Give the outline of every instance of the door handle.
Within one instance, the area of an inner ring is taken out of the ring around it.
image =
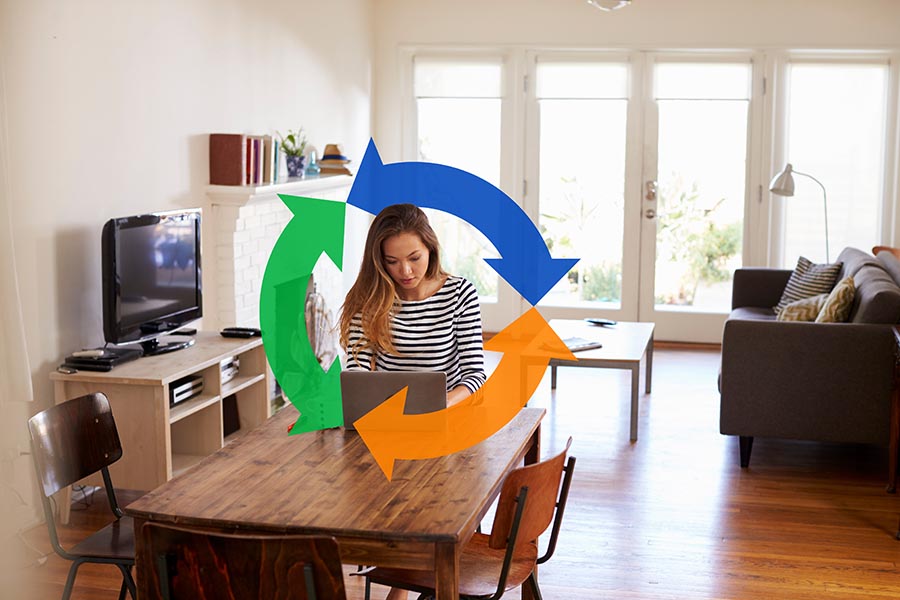
[[[653,201],[657,199],[657,182],[654,180],[648,180],[645,184],[645,199],[649,201]]]
[[[656,211],[653,209],[646,209],[645,213],[645,217],[648,219],[654,219],[656,215]]]

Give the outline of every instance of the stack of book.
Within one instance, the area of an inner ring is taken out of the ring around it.
[[[352,175],[351,171],[345,166],[351,161],[343,154],[343,150],[339,144],[327,144],[324,150],[322,158],[318,163],[321,169],[320,175],[330,175],[341,174]]]
[[[281,162],[280,142],[269,135],[254,135],[213,133],[209,139],[209,166],[210,184],[221,185],[259,185],[279,182]]]

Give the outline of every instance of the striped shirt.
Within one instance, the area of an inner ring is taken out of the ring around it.
[[[378,352],[374,362],[376,371],[437,371],[446,373],[448,392],[461,384],[474,393],[485,381],[481,316],[477,292],[474,285],[462,277],[450,276],[436,293],[426,299],[413,301],[399,300],[399,311],[392,315],[391,331],[397,354]],[[358,313],[352,319],[348,337],[347,370],[371,370],[373,352],[370,348],[360,352],[354,357],[352,348],[364,338],[361,323],[361,317]]]

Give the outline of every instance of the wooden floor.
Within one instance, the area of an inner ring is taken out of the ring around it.
[[[557,554],[541,570],[541,584],[546,600],[609,598],[614,599],[821,599],[900,598],[900,542],[894,539],[900,513],[900,498],[885,493],[886,451],[876,448],[762,440],[756,440],[749,470],[739,469],[737,440],[718,434],[717,351],[674,348],[656,350],[652,395],[641,395],[639,442],[629,443],[629,377],[626,371],[560,368],[558,390],[551,394],[547,376],[531,404],[549,409],[542,434],[545,454],[560,446],[570,434],[576,438],[571,453],[579,458]],[[116,599],[120,580],[113,568],[85,566],[79,574],[74,599]],[[45,565],[27,569],[36,582],[34,598],[60,598],[68,564],[51,553]],[[73,526],[64,529],[65,544],[99,524],[93,510],[73,513]],[[42,552],[51,552],[44,527],[27,532],[26,539]],[[363,598],[361,582],[348,578],[348,598]]]

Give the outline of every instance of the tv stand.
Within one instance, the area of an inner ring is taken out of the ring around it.
[[[121,488],[150,491],[265,421],[271,413],[267,362],[261,338],[224,338],[216,332],[199,331],[192,346],[178,353],[143,357],[118,365],[108,372],[79,371],[70,375],[52,371],[56,404],[92,392],[103,392],[109,399],[123,449],[123,457],[110,467],[113,481]],[[202,393],[170,407],[170,385],[188,376],[201,376],[204,384]],[[70,509],[71,488],[65,488],[58,499],[61,522],[67,523]],[[237,374],[223,380],[221,363],[236,357],[240,363]],[[234,424],[236,418],[238,429],[225,437],[225,423]],[[91,477],[82,483],[103,486],[102,479]]]
[[[161,344],[158,337],[140,343],[144,356],[151,356],[179,350],[192,346],[194,343],[194,339],[190,339],[177,342],[172,342]]]

